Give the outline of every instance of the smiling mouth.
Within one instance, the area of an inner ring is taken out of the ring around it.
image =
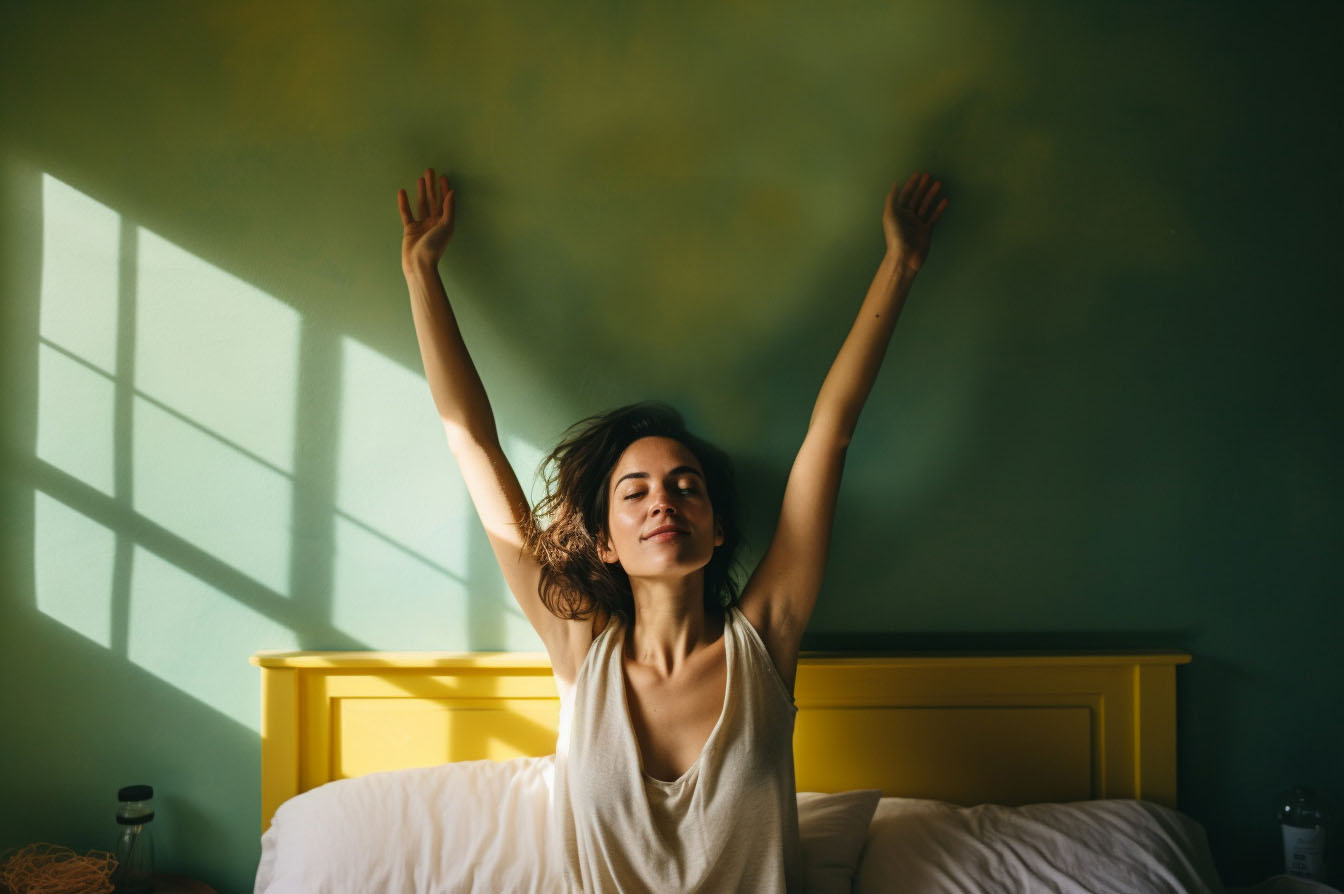
[[[645,540],[662,541],[672,540],[684,536],[688,536],[689,532],[683,530],[678,528],[668,527],[657,529],[644,538]]]

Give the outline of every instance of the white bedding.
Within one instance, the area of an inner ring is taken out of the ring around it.
[[[262,855],[254,889],[257,894],[337,892],[558,891],[552,860],[544,859],[546,814],[554,763],[552,756],[499,762],[477,761],[426,768],[383,772],[329,783],[290,799],[277,810],[270,829],[262,836]]]
[[[1189,892],[1222,891],[1200,825],[1175,811],[1138,801],[1100,801],[1026,806],[961,808],[939,802],[879,797],[871,791],[833,794],[799,793],[799,818],[809,890],[933,894],[957,892]],[[264,837],[255,894],[295,894],[299,892],[498,892],[559,890],[555,861],[546,857],[546,819],[554,758],[544,757],[501,762],[475,761],[422,769],[393,771],[333,782],[293,798],[280,807]]]
[[[1222,891],[1201,825],[1175,811],[1142,801],[1116,800],[1006,807],[991,805],[963,808],[935,801],[883,798],[876,811],[858,873],[855,891],[964,892],[1057,892],[1061,894],[1133,894],[1137,892]]]

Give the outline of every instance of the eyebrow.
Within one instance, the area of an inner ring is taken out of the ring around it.
[[[680,466],[673,469],[668,473],[669,477],[690,473],[704,480],[703,474],[698,470],[693,467],[687,466]],[[649,473],[641,471],[626,473],[613,484],[613,489],[626,479],[635,478],[649,478]]]

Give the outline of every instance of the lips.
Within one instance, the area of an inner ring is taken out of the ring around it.
[[[643,539],[648,540],[671,534],[681,536],[690,534],[686,530],[673,525],[664,525],[654,529],[645,535]],[[667,540],[673,538],[663,538]]]

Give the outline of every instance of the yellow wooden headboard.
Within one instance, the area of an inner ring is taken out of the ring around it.
[[[1175,668],[1191,659],[1181,652],[1136,654],[867,657],[802,656],[794,692],[799,709],[794,740],[797,790],[817,792],[879,787],[885,794],[956,802],[1013,804],[1105,798],[1139,798],[1176,806]],[[554,753],[560,702],[545,655],[496,653],[271,652],[254,655],[251,662],[262,669],[262,828],[284,800],[329,781],[378,771],[486,758],[498,760]]]

